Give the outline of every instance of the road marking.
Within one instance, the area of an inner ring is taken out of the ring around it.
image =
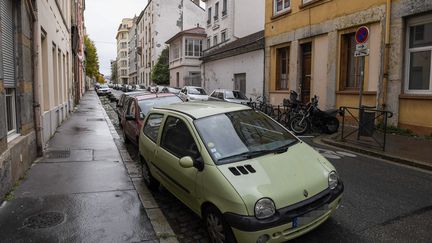
[[[330,159],[341,159],[345,157],[355,158],[357,155],[350,153],[342,151],[334,151],[332,150],[315,147],[313,147],[316,151],[320,153],[323,157]]]

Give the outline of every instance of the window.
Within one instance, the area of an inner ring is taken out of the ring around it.
[[[210,48],[211,46],[211,39],[209,36],[207,39],[207,48]]]
[[[163,115],[159,114],[151,114],[148,118],[144,127],[143,130],[144,135],[145,135],[151,140],[156,143],[157,141],[159,129],[163,118]]]
[[[211,23],[212,12],[212,8],[210,6],[208,9],[208,14],[207,25],[210,25]]]
[[[200,57],[202,52],[202,40],[194,39],[186,39],[185,46],[185,55],[191,57]]]
[[[227,0],[223,0],[222,15],[222,17],[225,17],[227,14]]]
[[[181,158],[186,156],[190,156],[193,158],[197,158],[200,156],[195,142],[193,137],[189,131],[187,126],[181,119],[174,117],[169,116],[165,122],[164,129],[162,134],[161,143],[161,147],[163,148],[175,156]]]
[[[356,47],[355,33],[348,33],[350,34],[345,34],[341,36],[341,57],[340,66],[341,64],[340,73],[340,90],[353,89],[358,89],[360,81],[361,81],[362,75],[364,68],[361,64],[361,58],[355,58],[354,55]]]
[[[180,58],[180,46],[177,44],[173,44],[171,47],[171,58],[172,60],[176,60]]]
[[[217,45],[218,43],[218,38],[216,34],[213,38],[213,45]]]
[[[274,0],[274,14],[277,14],[291,10],[290,9],[290,0]]]
[[[279,90],[284,90],[288,89],[289,68],[289,56],[290,52],[289,47],[282,47],[284,48],[279,48],[276,50],[277,54],[276,67],[276,89]]]
[[[215,5],[215,9],[214,20],[217,21],[219,17],[219,2],[216,2]]]
[[[227,30],[223,30],[221,33],[221,42],[223,42],[227,41]]]
[[[135,108],[135,103],[133,99],[131,99],[128,107],[127,114],[127,115],[135,117],[136,113]]]
[[[424,16],[412,19],[408,21],[407,36],[406,59],[407,57],[406,78],[405,91],[412,93],[423,93],[432,94],[432,57],[432,15],[428,16]]]
[[[6,107],[6,115],[7,127],[7,131],[8,135],[15,133],[17,132],[16,116],[15,89],[11,88],[7,88],[5,89]]]

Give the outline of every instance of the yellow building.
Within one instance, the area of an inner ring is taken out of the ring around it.
[[[272,104],[278,105],[288,96],[289,90],[296,90],[303,101],[309,101],[314,94],[320,96],[320,107],[324,109],[345,106],[359,106],[359,86],[363,79],[363,105],[387,109],[394,113],[391,124],[407,127],[419,133],[432,134],[432,74],[431,70],[432,36],[432,1],[423,1],[407,0],[403,1],[379,0],[348,1],[344,0],[266,0],[265,36],[266,40],[265,92]],[[370,55],[360,58],[354,57],[356,46],[355,31],[362,26],[369,28],[369,38],[365,43]]]

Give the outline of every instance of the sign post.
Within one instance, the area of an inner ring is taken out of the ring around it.
[[[368,47],[366,43],[369,37],[369,29],[365,26],[361,26],[361,27],[357,29],[355,36],[356,42],[357,42],[356,49],[354,55],[355,58],[359,58],[360,63],[360,67],[359,100],[359,130],[357,139],[361,138],[360,137],[360,132],[362,128],[362,122],[363,118],[362,118],[364,110],[363,109],[362,104],[363,94],[364,76],[365,60],[365,56],[369,56],[369,51]]]

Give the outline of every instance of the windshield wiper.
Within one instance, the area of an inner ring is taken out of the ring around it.
[[[218,162],[229,160],[234,158],[249,159],[250,159],[262,156],[268,154],[273,153],[278,154],[285,153],[288,149],[291,146],[298,142],[298,140],[294,140],[294,141],[280,147],[273,149],[263,150],[249,151],[242,153],[230,156],[225,157],[220,159],[218,159]]]

